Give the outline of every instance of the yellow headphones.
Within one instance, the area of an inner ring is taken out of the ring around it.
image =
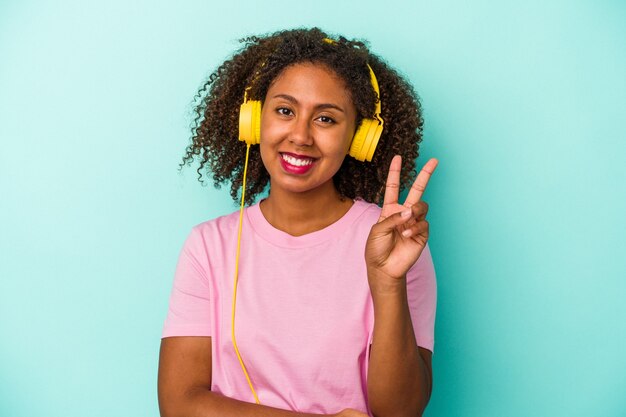
[[[358,128],[351,142],[348,154],[356,159],[360,161],[371,161],[375,150],[383,130],[384,121],[381,116],[381,108],[380,93],[376,77],[372,69],[368,64],[372,86],[377,94],[377,98],[374,119],[364,118]],[[248,92],[251,87],[246,87],[244,94],[244,102],[240,105],[239,126],[239,140],[245,142],[249,145],[260,144],[260,137],[261,111],[262,107],[261,101],[257,100],[248,100]],[[329,43],[337,43],[330,39],[324,39]]]

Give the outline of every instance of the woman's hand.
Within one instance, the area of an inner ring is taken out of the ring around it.
[[[381,278],[393,282],[404,278],[407,272],[419,257],[427,242],[429,234],[429,226],[425,218],[429,206],[421,198],[429,180],[438,163],[437,159],[430,159],[424,166],[413,183],[406,199],[403,204],[399,204],[398,200],[401,163],[401,157],[397,155],[392,159],[388,176],[381,215],[377,223],[372,227],[366,244],[365,255],[371,287],[373,279]]]

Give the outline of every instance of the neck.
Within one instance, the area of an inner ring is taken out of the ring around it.
[[[274,190],[270,187],[270,195],[260,203],[261,211],[268,222],[277,229],[294,236],[299,236],[320,230],[339,220],[349,210],[353,203],[351,199],[342,197],[330,181],[328,186],[307,192],[299,193],[293,193],[278,189]]]

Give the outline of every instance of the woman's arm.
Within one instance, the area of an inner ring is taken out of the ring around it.
[[[250,416],[277,417],[316,417],[321,415],[317,414],[298,413],[232,399],[211,391],[211,373],[212,369],[211,342],[211,337],[170,337],[162,339],[160,353],[158,377],[158,394],[161,417],[246,417]],[[332,416],[341,417],[366,417],[366,415],[353,410],[344,410]]]
[[[408,304],[406,274],[419,258],[427,243],[429,235],[429,225],[425,218],[428,211],[428,205],[420,200],[428,182],[438,163],[436,159],[430,159],[417,176],[403,204],[399,204],[398,198],[401,164],[401,158],[395,155],[390,166],[381,214],[378,223],[373,226],[368,237],[365,253],[369,285],[374,307],[374,326],[368,373],[368,398],[370,409],[375,417],[420,416],[427,405],[431,393],[432,377],[430,354],[419,349],[416,342]]]
[[[432,382],[431,351],[417,346],[408,305],[405,279],[401,280],[393,280],[388,287],[381,285],[372,291],[375,321],[368,373],[368,396],[370,409],[375,417],[396,416],[420,416],[425,408],[430,398]]]

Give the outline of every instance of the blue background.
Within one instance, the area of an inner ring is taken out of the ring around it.
[[[626,179],[626,5],[619,1],[472,1],[402,2],[398,1],[242,2],[56,1],[3,1],[0,9],[0,416],[157,416],[156,379],[160,335],[178,252],[192,225],[237,209],[225,190],[199,185],[193,167],[178,173],[177,166],[189,139],[193,96],[203,81],[238,45],[238,37],[303,25],[370,40],[371,49],[385,58],[414,84],[424,104],[426,127],[420,165],[432,156],[441,160],[424,199],[430,203],[431,246],[438,275],[439,297],[434,361],[435,387],[426,416],[626,416],[626,265],[624,184]]]

